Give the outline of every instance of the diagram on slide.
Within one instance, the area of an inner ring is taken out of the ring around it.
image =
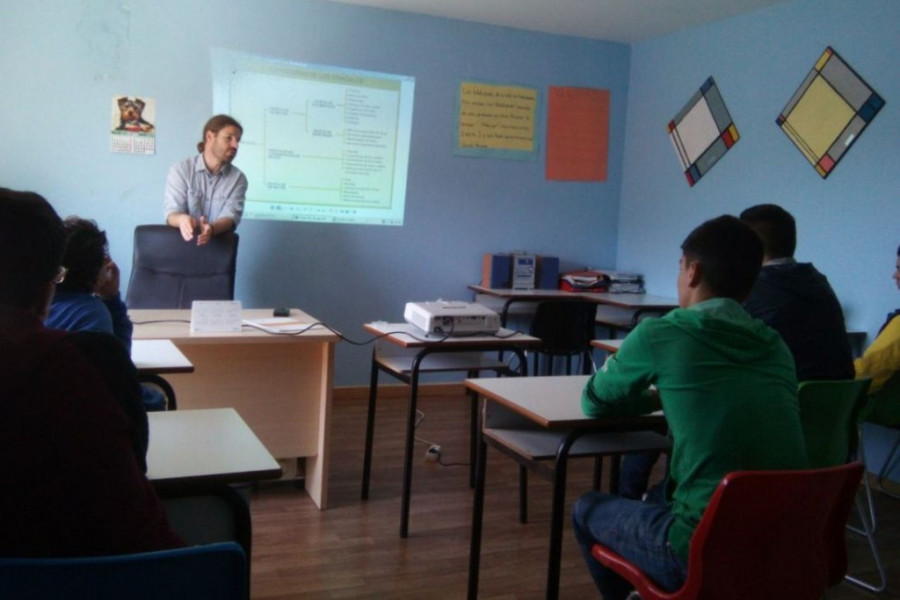
[[[412,97],[411,84],[398,77],[309,66],[258,63],[231,69],[224,87],[227,111],[241,122],[244,131],[236,164],[247,175],[249,184],[244,217],[293,220],[373,223],[393,225],[402,224],[405,195]]]

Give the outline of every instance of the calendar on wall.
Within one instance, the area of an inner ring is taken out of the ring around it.
[[[144,98],[132,96],[114,96],[111,105],[110,151],[116,153],[145,154],[155,154],[155,100],[151,98]]]

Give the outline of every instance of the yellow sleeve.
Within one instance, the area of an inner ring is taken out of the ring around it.
[[[871,394],[879,390],[894,373],[900,370],[900,318],[893,318],[861,357],[855,360],[856,377],[872,376],[872,383],[868,393]]]

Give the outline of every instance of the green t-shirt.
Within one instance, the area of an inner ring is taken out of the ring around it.
[[[736,301],[717,297],[684,309],[677,309],[660,318],[645,320],[628,335],[621,347],[589,381],[582,395],[583,412],[593,416],[627,416],[644,414],[658,408],[647,391],[650,385],[656,386],[674,442],[665,497],[672,506],[674,520],[667,537],[677,553],[686,560],[691,537],[716,486],[726,473],[741,470],[801,469],[808,467],[799,410],[795,369],[792,355],[778,333],[748,315]]]

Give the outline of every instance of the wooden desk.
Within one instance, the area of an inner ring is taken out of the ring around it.
[[[235,408],[272,455],[281,459],[304,459],[306,490],[319,509],[327,508],[328,470],[328,449],[333,383],[334,346],[340,337],[325,328],[318,327],[299,335],[276,335],[245,327],[241,333],[190,334],[190,310],[132,310],[129,315],[134,323],[134,340],[170,339],[196,368],[192,374],[174,374],[167,377],[177,392],[179,409],[216,408]],[[244,310],[243,318],[258,319],[272,317],[272,309]],[[316,319],[294,308],[291,317],[313,323]]]
[[[484,352],[512,351],[519,360],[519,373],[527,375],[527,361],[523,348],[540,344],[540,339],[501,328],[495,335],[473,335],[442,337],[427,334],[407,323],[376,322],[363,325],[368,333],[379,336],[386,344],[404,351],[394,354],[386,350],[379,351],[378,344],[373,348],[361,499],[368,500],[374,425],[379,372],[384,371],[410,386],[409,406],[406,431],[404,469],[400,529],[400,537],[407,538],[408,530],[413,455],[414,449],[418,382],[422,372],[441,372],[466,371],[471,378],[483,370],[493,370],[499,374],[511,372],[506,363],[487,357]],[[473,394],[470,413],[470,456],[473,467],[470,472],[470,483],[474,485],[474,469],[477,437],[477,398]]]
[[[147,456],[149,478],[158,489],[177,487],[181,488],[214,484],[244,483],[281,477],[282,468],[234,409],[220,409],[181,410],[169,412],[148,412],[150,443]]]
[[[190,373],[194,371],[194,366],[172,341],[167,339],[157,340],[148,340],[138,339],[132,341],[131,357],[140,375],[184,373]]]
[[[624,340],[620,338],[615,339],[599,339],[591,341],[591,346],[605,351],[612,354],[617,352]]]
[[[578,439],[586,434],[657,430],[665,427],[665,421],[661,414],[622,418],[596,418],[584,416],[581,407],[581,393],[590,376],[548,376],[540,377],[492,379],[466,379],[465,386],[483,397],[486,403],[494,402],[544,429],[563,432],[557,451],[553,471],[553,493],[546,598],[554,600],[558,597],[562,534],[565,509],[565,490],[567,457]],[[498,447],[492,440],[489,428],[481,431],[477,463],[470,554],[468,599],[476,600],[478,591],[487,445]]]

